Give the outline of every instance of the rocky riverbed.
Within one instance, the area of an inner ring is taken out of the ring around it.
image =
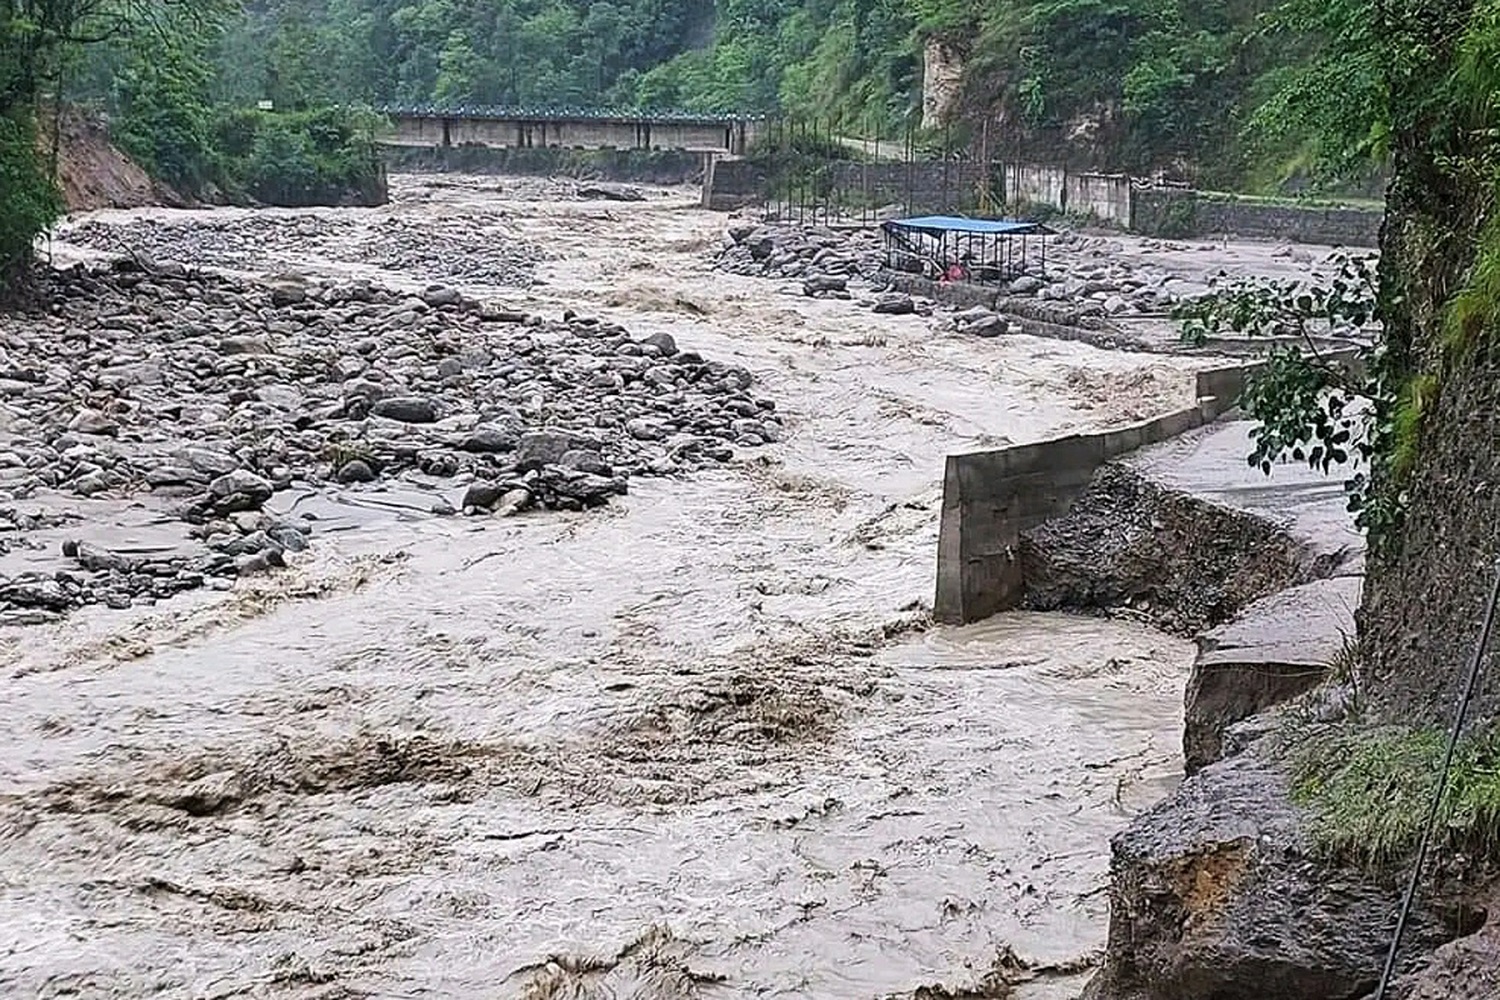
[[[1251,274],[1300,281],[1326,281],[1332,272],[1327,252],[1287,245],[1262,247],[1262,258],[1250,272],[1234,264],[1239,251],[1216,245],[1064,231],[1032,244],[1025,269],[1005,280],[971,288],[946,306],[892,287],[893,273],[884,269],[885,254],[877,232],[744,221],[728,228],[715,265],[724,272],[798,282],[807,297],[852,299],[871,311],[901,315],[938,313],[955,331],[987,338],[1023,332],[1025,318],[1056,328],[1086,329],[1085,339],[1107,346],[1166,351],[1181,348],[1176,325],[1168,317],[1177,306],[1206,294],[1214,280]],[[1352,336],[1354,331],[1334,330],[1336,337]]]
[[[532,508],[574,510],[598,506],[626,491],[629,476],[684,474],[781,437],[782,426],[773,401],[753,394],[749,372],[678,349],[670,333],[634,338],[622,326],[569,313],[560,319],[489,309],[442,285],[408,296],[363,283],[282,281],[260,286],[170,265],[147,271],[129,261],[103,271],[76,267],[53,276],[45,315],[6,319],[0,327],[0,388],[6,408],[0,486],[11,513],[4,536],[9,547],[33,546],[31,527],[55,527],[69,515],[29,512],[26,502],[50,496],[167,498],[206,552],[140,557],[69,539],[63,546],[70,570],[0,576],[0,619],[36,621],[82,604],[150,602],[211,580],[285,565],[286,553],[304,550],[314,521],[273,516],[264,509],[278,491],[402,483],[430,495],[432,513],[515,514]]]
[[[1027,612],[956,630],[929,622],[943,455],[1118,425],[1192,402],[1195,359],[1114,352],[1026,335],[976,339],[934,316],[886,314],[784,283],[712,269],[726,220],[695,209],[695,191],[637,202],[547,198],[501,180],[393,176],[391,206],[370,210],[192,213],[237,246],[226,269],[271,272],[254,280],[132,272],[96,280],[106,307],[33,323],[49,362],[0,404],[89,448],[77,457],[124,483],[81,497],[69,485],[97,471],[77,467],[17,505],[17,527],[46,549],[0,552],[2,571],[84,572],[76,553],[97,548],[135,558],[212,552],[177,512],[240,470],[274,487],[260,508],[210,515],[238,539],[285,524],[313,529],[285,566],[141,608],[78,607],[61,622],[1,626],[0,824],[7,832],[0,903],[0,994],[387,996],[423,992],[454,998],[702,995],[926,997],[1012,993],[1019,1000],[1072,998],[1106,937],[1108,838],[1177,785],[1189,643],[1133,621]],[[510,452],[466,449],[465,437],[517,410],[516,441],[535,426],[530,381],[574,408],[567,430],[588,435],[628,491],[589,511],[535,510],[519,517],[432,515],[439,499],[458,509],[469,485],[527,476]],[[682,433],[719,441],[673,456],[673,440],[630,433],[635,406],[669,404],[667,387],[632,383],[615,361],[639,374],[670,365],[752,385],[718,394]],[[528,284],[430,273],[465,224],[546,249]],[[249,264],[260,219],[304,219],[348,235]],[[427,244],[404,271],[367,265],[359,234],[388,220]],[[126,231],[190,214],[146,211],[71,220],[53,244],[60,261],[98,256],[68,236],[91,223]],[[240,329],[191,319],[216,294],[245,297]],[[131,327],[107,333],[164,285],[203,282]],[[391,394],[348,393],[334,366],[348,356]],[[431,402],[430,424],[373,412],[384,399]],[[185,388],[110,381],[161,363]],[[198,267],[188,232],[149,256]],[[1245,269],[1275,269],[1265,247],[1232,246]],[[194,467],[187,448],[229,453],[240,465]],[[621,396],[620,425],[596,426],[607,395]],[[24,398],[41,387],[64,393],[41,412]],[[427,453],[458,461],[458,474],[421,468]],[[623,392],[587,384],[609,370],[628,379]],[[413,315],[391,335],[372,333],[391,313]],[[432,304],[423,295],[439,281],[459,298]],[[153,469],[187,480],[150,490]],[[95,433],[66,427],[84,409]],[[664,457],[684,474],[650,474]]]
[[[276,214],[237,213],[227,219],[201,213],[181,213],[169,218],[139,217],[120,225],[89,220],[67,232],[70,245],[133,258],[149,267],[161,262],[247,271],[288,269],[294,272],[304,269],[307,260],[332,255],[376,273],[418,273],[431,280],[480,279],[491,285],[525,287],[533,281],[537,264],[547,257],[541,248],[517,237],[496,219],[470,219],[466,223],[442,227],[441,236],[402,217],[331,217],[316,214],[283,212]]]

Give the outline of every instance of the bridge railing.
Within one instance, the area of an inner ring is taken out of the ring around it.
[[[651,123],[726,124],[764,120],[766,116],[758,113],[726,112],[700,112],[677,109],[638,109],[571,106],[527,106],[470,104],[454,105],[426,104],[383,104],[376,109],[389,117],[424,118],[457,118],[497,120],[544,121],[602,121]]]

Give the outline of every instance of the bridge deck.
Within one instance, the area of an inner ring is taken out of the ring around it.
[[[630,111],[614,109],[556,108],[523,108],[488,106],[386,106],[380,109],[395,127],[381,140],[390,145],[435,147],[478,146],[522,148],[538,147],[596,149],[684,150],[712,154],[743,154],[760,129],[763,116],[666,111]]]

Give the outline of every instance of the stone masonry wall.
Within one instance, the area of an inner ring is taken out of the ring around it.
[[[1090,217],[1149,236],[1182,239],[1223,234],[1317,244],[1375,247],[1383,215],[1381,209],[1282,204],[1188,190],[1157,190],[1138,187],[1124,174],[1074,173],[1061,167],[1010,163],[991,168],[984,164],[951,162],[864,162],[838,161],[820,168],[819,181],[837,202],[873,206],[900,205],[912,214],[972,214],[978,206],[977,191],[984,185],[997,200],[1015,206],[1042,206],[1062,212]],[[719,160],[705,185],[704,206],[716,210],[733,210],[768,200],[773,186],[767,165],[753,160]]]
[[[1171,238],[1190,238],[1224,234],[1253,238],[1284,240],[1315,244],[1376,247],[1384,211],[1368,208],[1303,206],[1239,199],[1188,190],[1132,190],[1129,228],[1141,234]]]

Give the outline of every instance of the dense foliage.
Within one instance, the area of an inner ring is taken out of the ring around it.
[[[34,125],[29,115],[13,110],[0,116],[0,302],[7,298],[6,293],[29,264],[34,240],[56,217],[61,208],[60,199],[42,160],[38,155]]]
[[[924,47],[940,42],[964,67],[958,121],[997,150],[1125,170],[1186,172],[1208,185],[1272,190],[1289,180],[1349,182],[1368,175],[1384,152],[1379,66],[1370,61],[1368,0],[1006,0],[488,0],[258,0],[242,7],[227,0],[181,0],[200,16],[205,4],[227,4],[210,23],[185,24],[173,0],[86,0],[105,10],[125,1],[151,12],[152,30],[114,37],[67,67],[68,91],[111,110],[128,146],[166,179],[190,187],[216,179],[213,142],[220,114],[270,101],[278,112],[388,103],[621,106],[777,112],[820,119],[849,135],[895,134],[916,120],[921,103]],[[3,0],[26,5],[63,0]]]
[[[1377,113],[1377,72],[1362,46],[1369,19],[1364,2],[1328,5],[1309,0],[1018,0],[994,4],[965,0],[420,0],[263,0],[230,19],[212,47],[213,100],[242,108],[262,99],[292,111],[334,103],[463,103],[535,106],[599,105],[783,112],[820,117],[851,133],[894,132],[913,120],[920,105],[924,44],[941,40],[965,65],[963,119],[992,121],[994,142],[1125,170],[1185,169],[1225,186],[1273,187],[1289,177],[1342,180],[1369,172],[1384,126]]]
[[[147,20],[141,0],[0,0],[0,299],[9,299],[30,264],[35,240],[62,208],[48,159],[38,145],[38,120],[42,95],[57,92],[71,57],[84,43],[123,37],[131,27]]]
[[[383,178],[373,142],[379,123],[373,115],[333,101],[301,102],[260,110],[261,93],[247,97],[236,78],[240,68],[224,60],[225,47],[246,18],[238,8],[196,7],[185,10],[152,0],[148,25],[90,48],[77,63],[68,93],[75,100],[100,105],[111,114],[113,139],[155,175],[189,194],[215,193],[283,205],[380,202]]]
[[[213,142],[222,163],[219,181],[234,193],[242,192],[269,204],[292,206],[380,203],[384,197],[382,168],[373,142],[379,119],[368,113],[329,107],[302,112],[279,112],[244,111],[225,114],[218,122]]]

